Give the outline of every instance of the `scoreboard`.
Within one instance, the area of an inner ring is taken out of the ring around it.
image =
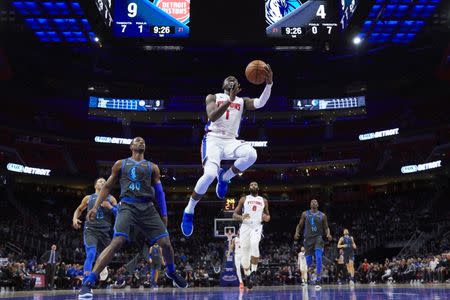
[[[329,39],[345,29],[348,25],[351,17],[356,9],[357,4],[357,0],[265,0],[266,35],[271,38],[287,38],[315,40],[316,39]]]
[[[189,37],[190,31],[189,25],[190,21],[190,0],[95,0],[96,6],[105,24],[112,29],[114,37],[125,37],[138,38],[142,37],[161,38],[185,38]]]
[[[114,7],[113,34],[118,37],[130,37],[185,38],[189,36],[190,6],[190,0],[115,0]]]
[[[268,44],[273,38],[282,39],[301,40],[305,42],[319,40],[329,40],[347,28],[358,6],[359,0],[263,0],[242,0],[256,2],[249,5],[244,6],[237,16],[246,16],[245,18],[239,17],[233,19],[233,5],[222,5],[219,12],[205,4],[196,6],[196,24],[202,24],[201,28],[193,30],[199,35],[205,35],[195,37],[199,40],[213,36],[219,40],[228,38],[239,39],[239,32],[235,32],[235,36],[223,37],[215,34],[228,26],[222,20],[227,20],[237,28],[249,28],[248,22],[262,25],[255,29],[254,36],[264,38],[264,33]],[[167,39],[176,38],[185,39],[190,37],[191,27],[190,12],[191,6],[191,0],[95,0],[97,8],[106,25],[110,28],[115,38],[140,38]],[[254,5],[264,5],[264,14],[258,15],[246,10]],[[197,22],[203,18],[210,21],[212,12],[217,14],[216,22],[209,24]],[[265,26],[261,21],[265,21]]]

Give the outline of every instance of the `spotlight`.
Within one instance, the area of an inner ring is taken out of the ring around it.
[[[355,38],[354,36],[353,42],[355,45],[359,45],[362,41],[362,39],[360,37],[356,36]]]

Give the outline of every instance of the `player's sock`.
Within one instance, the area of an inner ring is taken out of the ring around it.
[[[91,272],[92,270],[93,264],[95,260],[96,252],[96,248],[95,246],[91,246],[89,247],[87,246],[85,247],[86,257],[84,265],[84,274],[87,274]]]
[[[200,200],[195,200],[191,197],[188,204],[185,209],[184,211],[187,213],[192,214],[194,214],[195,207],[199,201]]]
[[[251,270],[249,269],[244,269],[244,274],[245,276],[249,276],[251,274]]]
[[[256,272],[257,270],[257,264],[251,264],[251,272]]]
[[[152,269],[151,276],[151,283],[153,284],[157,282],[155,282],[155,278],[156,270],[155,269]]]
[[[94,286],[97,279],[97,275],[93,272],[91,272],[91,273],[84,277],[82,282],[83,286],[90,286],[90,287]]]
[[[305,256],[306,260],[307,266],[310,267],[312,263],[312,255],[307,255]]]
[[[317,249],[315,250],[316,264],[316,270],[317,276],[320,280],[320,277],[322,269],[322,251],[321,249]]]
[[[239,282],[241,283],[243,282],[242,278],[242,274],[241,271],[240,266],[236,266],[236,272]]]
[[[175,267],[173,263],[171,264],[166,264],[166,270],[168,274],[172,274],[175,273]]]
[[[225,181],[229,181],[236,175],[232,170],[232,168],[230,168],[224,173],[223,174],[222,179]]]

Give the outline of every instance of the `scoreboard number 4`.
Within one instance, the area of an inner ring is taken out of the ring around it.
[[[321,19],[325,19],[326,18],[325,5],[321,4],[323,5],[320,5],[317,11],[316,16],[321,17]]]
[[[133,3],[129,3],[127,8],[128,10],[128,17],[132,18],[136,17],[138,11],[138,7],[136,3],[132,2]]]

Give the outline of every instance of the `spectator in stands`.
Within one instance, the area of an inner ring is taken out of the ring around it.
[[[57,278],[56,281],[56,285],[57,289],[67,289],[69,286],[70,281],[68,280],[70,279],[67,274],[67,270],[66,266],[64,262],[61,262],[58,266],[58,268],[56,274]]]

